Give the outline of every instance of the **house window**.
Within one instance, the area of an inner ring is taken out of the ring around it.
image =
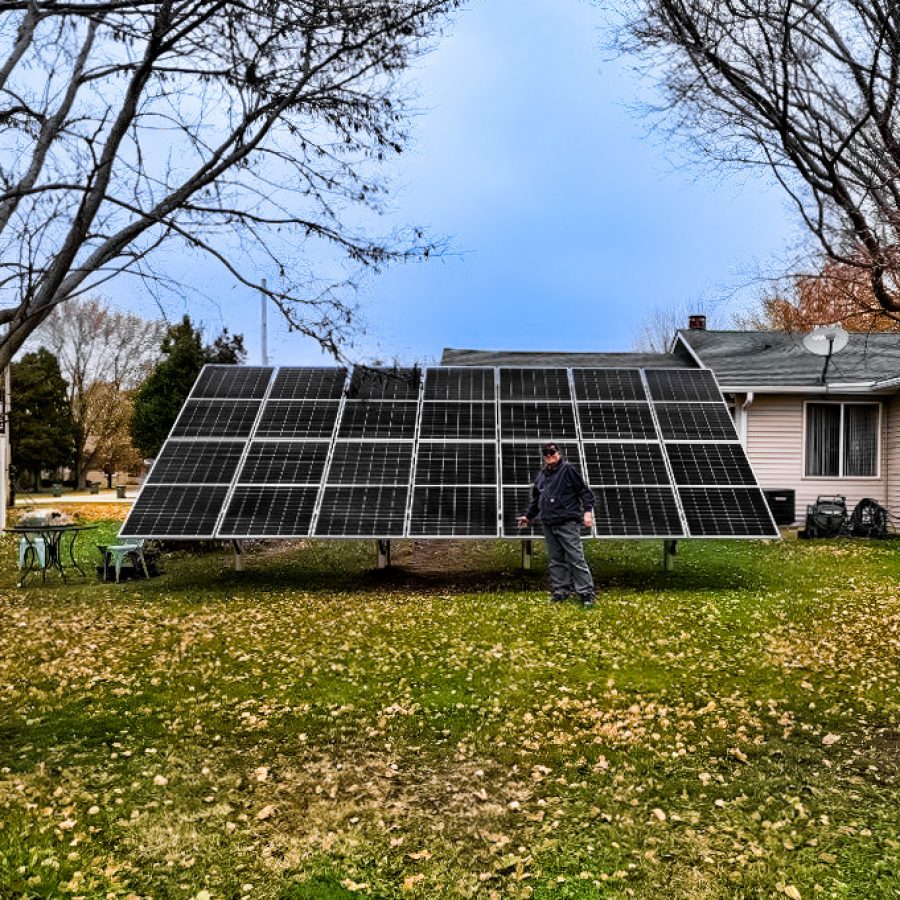
[[[879,409],[876,403],[808,403],[806,407],[806,448],[805,475],[811,477],[876,477],[877,472]]]

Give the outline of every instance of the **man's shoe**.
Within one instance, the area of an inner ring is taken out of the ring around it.
[[[595,598],[590,596],[582,598],[582,607],[585,609],[593,609],[595,606]]]

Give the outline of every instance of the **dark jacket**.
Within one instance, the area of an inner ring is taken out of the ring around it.
[[[530,522],[539,514],[543,524],[556,524],[568,521],[581,521],[584,511],[593,511],[595,497],[576,469],[569,462],[562,460],[552,470],[548,467],[542,468],[533,485],[531,502],[525,515]]]

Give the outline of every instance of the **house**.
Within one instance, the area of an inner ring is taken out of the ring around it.
[[[706,331],[704,317],[692,317],[691,328],[677,331],[668,354],[499,351],[444,349],[441,365],[684,368],[707,367],[715,373],[761,487],[778,493],[794,491],[794,521],[803,520],[806,507],[820,495],[844,494],[850,509],[863,497],[870,497],[900,515],[900,334],[850,334],[847,347],[828,359],[810,353],[802,344],[803,335],[778,332]]]
[[[820,495],[844,494],[850,509],[863,497],[872,498],[896,514],[900,512],[900,334],[850,333],[847,346],[829,359],[812,354],[803,346],[803,333],[719,331],[696,327],[677,331],[672,346],[673,356],[690,358],[698,365],[712,369],[731,407],[739,435],[762,488],[796,491],[795,517],[802,520],[806,506]]]

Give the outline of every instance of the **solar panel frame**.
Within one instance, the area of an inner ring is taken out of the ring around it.
[[[623,403],[603,402],[578,402],[576,406],[582,440],[653,441],[659,439],[650,404],[634,402]]]
[[[269,398],[263,407],[261,415],[253,434],[253,438],[277,438],[297,440],[320,438],[330,438],[333,434],[340,409],[341,401],[323,400],[273,400]]]
[[[706,403],[676,403],[653,404],[653,411],[658,420],[660,436],[663,441],[736,442],[738,438],[733,419],[722,401],[718,404]]]
[[[419,413],[419,404],[413,401],[382,401],[345,399],[336,435],[338,440],[352,438],[378,440],[391,439],[414,439],[416,424]]]
[[[154,465],[146,480],[150,484],[230,484],[237,469],[246,441],[239,439],[173,439],[166,440],[155,460]]]
[[[408,532],[408,537],[450,537],[458,539],[488,539],[499,537],[499,500],[497,484],[489,485],[418,485],[413,489],[412,508]],[[461,519],[458,512],[461,506],[469,512],[468,518]]]
[[[496,402],[495,369],[487,367],[430,367],[425,370],[424,383],[424,398],[425,402],[454,400]]]
[[[408,486],[414,446],[412,441],[362,441],[336,440],[334,444],[334,450],[328,470],[326,484],[334,486],[371,485],[399,485]]]
[[[595,499],[594,530],[598,537],[613,539],[619,538],[676,539],[687,537],[675,488],[671,486],[591,486]],[[641,515],[650,512],[650,521],[645,525]],[[618,528],[611,527],[612,520],[620,523]],[[632,513],[629,520],[627,512]]]
[[[571,389],[567,369],[558,367],[499,367],[499,398],[501,402],[514,401],[530,401],[567,402],[571,400]]]
[[[193,540],[212,539],[216,537],[218,519],[228,496],[229,486],[224,484],[207,485],[177,484],[144,484],[119,533],[121,537],[135,537],[174,540]],[[197,505],[201,503],[200,525],[191,529],[185,526],[192,515],[196,521]],[[136,523],[149,518],[153,522],[146,526],[140,526]]]
[[[552,440],[562,443],[577,440],[577,427],[571,402],[559,401],[500,401],[500,440],[531,440],[537,442]]]
[[[414,487],[449,485],[458,486],[497,486],[497,452],[496,441],[465,442],[461,441],[431,441],[419,440],[414,481]]]
[[[614,401],[621,402],[647,402],[648,399],[641,376],[641,370],[637,368],[572,368],[573,396],[577,402]]]
[[[386,485],[340,486],[326,484],[321,491],[322,500],[317,518],[313,525],[311,536],[319,538],[345,538],[349,539],[405,537],[409,488],[405,486]],[[376,515],[372,510],[377,510],[382,514]],[[385,505],[384,500],[394,500]]]
[[[282,367],[278,371],[268,397],[273,400],[341,400],[347,380],[348,370],[342,367],[316,367],[304,368]]]
[[[675,483],[680,486],[758,486],[757,481],[741,444],[734,442],[671,442],[665,442],[664,447],[670,462]],[[727,477],[723,478],[721,472],[727,473]]]
[[[356,366],[353,370],[345,395],[348,400],[407,400],[416,401],[419,397],[423,371],[417,368],[393,368]]]
[[[708,369],[662,369],[645,369],[648,394],[654,403],[668,402],[709,403],[723,403],[723,397],[713,372]]]
[[[658,442],[584,441],[582,445],[586,460],[587,481],[592,485],[605,486],[652,486],[671,485],[671,481],[663,450]]]
[[[475,440],[493,440],[496,433],[496,415],[494,402],[480,401],[426,401],[422,404],[421,413],[420,440],[437,440],[441,439],[449,441],[464,439]]]
[[[254,439],[249,444],[236,479],[237,486],[261,485],[319,485],[321,481],[331,442],[325,439],[311,440]],[[273,477],[279,469],[280,475]],[[313,477],[317,469],[319,476]]]
[[[308,536],[319,489],[319,485],[255,485],[241,484],[236,486],[229,498],[218,528],[218,537],[228,539],[264,539],[276,537],[290,539]]]

